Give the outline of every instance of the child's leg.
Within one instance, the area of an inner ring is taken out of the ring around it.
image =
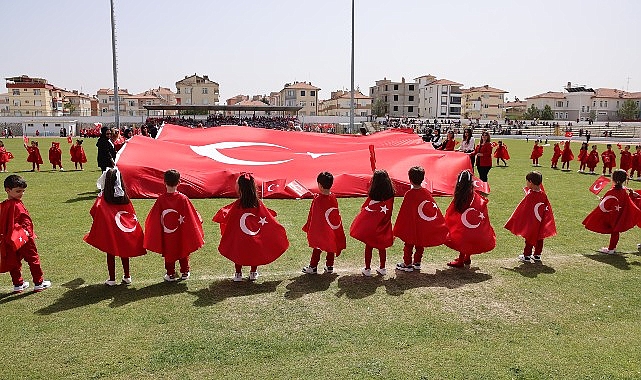
[[[30,240],[18,251],[21,257],[28,263],[33,280],[34,284],[39,284],[43,282],[43,272],[41,268],[39,257],[36,246],[32,239],[28,239]]]
[[[257,270],[258,266],[251,266],[250,268],[250,272],[257,272]]]
[[[505,159],[501,159],[505,167],[506,165],[507,167],[507,163]]]
[[[129,258],[125,257],[121,257],[121,261],[123,269],[123,277],[128,278],[130,278],[131,277],[130,272],[130,262]]]
[[[316,268],[320,260],[320,257],[322,252],[320,249],[316,248],[314,248],[312,252],[312,253],[309,266],[312,268]]]
[[[18,263],[18,266],[14,268],[9,271],[12,279],[12,282],[14,286],[18,286],[22,285],[24,281],[23,280],[21,271],[21,267],[22,267],[21,263]]]
[[[534,248],[534,255],[536,256],[540,256],[542,252],[544,240],[543,239],[539,239],[536,244]]]
[[[424,251],[424,247],[418,246],[416,246],[414,257],[413,264],[419,264],[421,263]]]
[[[40,170],[39,164],[36,163],[36,164],[37,171],[41,171]]]
[[[165,267],[167,275],[171,276],[175,276],[175,261],[172,261],[165,257],[164,262],[165,260]]]
[[[412,264],[412,253],[414,245],[406,243],[404,244],[403,253],[403,262],[405,266],[408,266]]]
[[[619,240],[620,234],[619,232],[615,232],[611,234],[609,245],[608,248],[610,251],[615,250]]]
[[[189,273],[190,271],[189,260],[189,256],[186,257],[178,260],[179,262],[180,272],[183,273]]]
[[[499,158],[497,158],[496,161],[496,165],[499,166]]]
[[[32,164],[32,171],[36,171],[35,170],[36,165],[34,161]]]
[[[235,265],[235,272],[238,273],[242,273],[242,265],[236,264]]]
[[[326,259],[326,266],[328,267],[332,267],[334,266],[335,258],[335,253],[329,252],[327,252]]]
[[[379,249],[379,254],[380,266],[378,266],[382,269],[384,269],[386,265],[386,249]]]
[[[371,269],[371,264],[373,247],[366,245],[365,248],[364,257],[365,269]]]
[[[108,271],[109,279],[111,281],[115,281],[115,256],[107,253],[106,255],[106,259]]]
[[[526,240],[525,245],[523,251],[523,256],[528,257],[530,257],[532,253],[533,245],[529,244]]]

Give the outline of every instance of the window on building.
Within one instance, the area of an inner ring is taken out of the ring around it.
[[[398,95],[394,95],[393,97],[393,101],[398,101],[399,97]]]
[[[563,107],[563,102],[561,101],[557,101],[556,104],[556,106],[560,108],[561,107]]]
[[[130,107],[134,107],[136,102],[131,100],[128,102],[128,104]]]
[[[602,108],[603,106],[603,101],[599,101],[599,107]]]
[[[429,87],[429,93],[432,93],[432,87]]]
[[[568,112],[565,112],[565,119],[568,119]]]
[[[585,112],[585,106],[582,105],[581,108],[581,112]]]
[[[398,106],[393,106],[393,111],[398,111]]]
[[[299,104],[299,106],[305,107],[306,106],[306,102],[304,101],[300,101]]]
[[[446,115],[447,113],[447,106],[441,106],[441,110],[440,111],[441,115]]]
[[[300,96],[302,97],[307,95],[304,94],[306,94],[305,90],[301,90],[300,92]]]
[[[408,113],[410,113],[414,112],[413,108],[415,107],[412,106],[408,106]]]
[[[16,96],[20,95],[20,90],[18,89],[13,89],[12,91],[12,95]]]
[[[388,87],[386,84],[384,88],[385,88],[385,91],[388,91]]]
[[[18,100],[14,100],[14,106],[18,106],[18,108],[21,104],[22,103]]]
[[[310,90],[310,96],[316,96],[315,91],[314,90]]]
[[[393,86],[393,88],[395,91],[399,89],[399,87],[397,84]]]
[[[102,108],[101,112],[103,113],[107,113],[108,112],[107,108]]]
[[[208,88],[202,88],[202,94],[207,95],[208,93]]]
[[[441,93],[443,94],[447,94],[448,90],[447,86],[441,86]]]
[[[384,102],[388,102],[388,97],[386,94],[384,97]]]
[[[408,88],[409,91],[414,91],[414,85],[409,85]]]
[[[608,100],[604,101],[604,107],[607,108],[608,106],[608,101],[606,101]]]
[[[432,97],[429,97],[428,103],[431,104],[432,101]]]
[[[188,88],[190,87],[186,88],[185,89],[185,94],[191,94],[192,92],[192,88]]]
[[[408,101],[414,101],[414,96],[409,96],[408,99]]]
[[[181,94],[181,89],[179,88],[178,87],[177,92],[178,95]]]
[[[41,93],[40,89],[34,89],[33,92],[34,95],[41,95]]]
[[[289,97],[293,97],[294,95],[294,90],[287,90],[287,96]]]
[[[447,104],[447,96],[441,96],[441,104]]]
[[[35,100],[34,102],[34,106],[39,107],[43,106],[42,105],[42,101],[40,100]]]

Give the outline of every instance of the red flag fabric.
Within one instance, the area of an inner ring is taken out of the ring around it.
[[[27,162],[35,163],[39,164],[43,164],[43,161],[38,147],[36,146],[27,146],[26,149],[28,153]]]
[[[233,126],[191,129],[184,127],[164,124],[156,140],[135,135],[119,152],[117,163],[128,186],[128,196],[135,198],[152,198],[164,193],[163,174],[170,167],[181,172],[181,185],[178,189],[190,198],[236,197],[235,186],[236,172],[251,172],[258,184],[278,178],[285,178],[289,181],[297,180],[301,185],[316,192],[318,172],[328,171],[336,173],[332,192],[338,197],[366,196],[369,189],[368,182],[371,177],[371,166],[367,161],[369,145],[376,145],[376,165],[387,170],[392,180],[407,181],[407,168],[418,165],[430,169],[425,175],[433,183],[434,195],[453,195],[457,172],[471,168],[469,156],[461,152],[449,152],[436,150],[429,144],[425,144],[418,134],[390,130],[379,132],[366,136],[347,136]]]
[[[491,145],[494,149],[496,146],[498,146],[498,143],[494,141],[491,143]]]
[[[49,150],[49,162],[53,165],[54,165],[62,167],[61,159],[62,155],[62,152],[60,148],[60,143],[56,142],[52,142],[52,146]]]
[[[543,150],[544,150],[543,146],[539,145],[535,145],[533,148],[530,158],[531,159],[535,159],[540,158],[543,154]]]
[[[13,154],[10,152],[6,152],[6,155],[9,160],[14,158]]]
[[[36,237],[33,228],[33,224],[29,214],[21,200],[8,199],[0,203],[0,273],[7,272],[20,265],[20,259],[16,253],[17,249],[21,247],[20,237],[28,239],[27,234],[34,238]],[[19,225],[19,221],[27,222]],[[17,231],[18,228],[23,231]]]
[[[350,227],[350,235],[356,239],[368,245],[378,249],[383,249],[392,246],[394,238],[393,233],[391,219],[394,202],[394,198],[382,201],[371,200],[368,196],[361,208],[360,212],[353,221]]]
[[[370,161],[372,172],[376,170],[376,162],[375,149],[374,145],[369,145],[370,159]]]
[[[508,153],[507,147],[504,143],[503,145],[498,146],[495,151],[493,157],[496,158],[500,158],[505,160],[509,160],[510,158],[509,151]]]
[[[574,159],[574,155],[571,149],[570,145],[570,141],[566,141],[564,144],[564,148],[562,153],[561,160],[563,162],[569,162],[573,160]]]
[[[296,180],[295,180],[293,181],[292,181],[286,185],[286,192],[292,195],[296,198],[308,198],[312,197],[312,194],[310,190],[306,188],[306,187]]]
[[[565,133],[565,137],[571,138],[572,136],[573,138],[573,132],[571,131],[566,131]]]
[[[403,201],[393,228],[393,234],[404,242],[410,244],[422,247],[431,247],[440,245],[444,243],[448,232],[444,217],[430,193],[426,188],[410,189],[404,196]]]
[[[236,264],[247,266],[255,266],[269,264],[282,255],[289,246],[285,228],[275,219],[276,213],[268,208],[259,200],[259,205],[255,208],[241,208],[240,201],[236,201],[220,209],[213,218],[214,222],[220,223],[221,233],[221,238],[218,249],[221,254]]]
[[[84,237],[84,241],[102,251],[115,256],[124,257],[135,257],[143,255],[147,253],[144,247],[144,236],[142,228],[138,220],[131,202],[127,204],[112,204],[105,201],[102,195],[99,195],[95,201],[90,211],[93,221],[90,231]]]
[[[496,244],[496,235],[490,223],[487,206],[488,200],[484,197],[475,192],[470,206],[460,213],[455,209],[453,200],[449,206],[445,215],[445,219],[449,232],[446,239],[445,245],[463,254],[477,254],[487,252],[493,250]]]
[[[515,235],[523,237],[528,244],[535,245],[538,240],[557,235],[554,217],[550,203],[544,191],[536,191],[527,189],[526,195],[516,208],[506,223],[504,227]]]
[[[598,195],[606,186],[608,184],[611,182],[611,179],[602,175],[602,176],[598,177],[594,183],[590,186],[589,190],[596,195]]]
[[[26,230],[22,226],[18,225],[14,225],[14,227],[10,239],[12,244],[12,248],[16,251],[26,244],[28,240],[28,236]]]
[[[286,197],[290,197],[286,191],[286,179],[276,179],[263,182],[261,186],[262,198],[282,198],[284,194]]]
[[[481,180],[474,176],[472,176],[474,189],[475,191],[480,192],[485,194],[489,194],[490,192],[490,188],[489,183],[481,181]]]
[[[72,142],[72,137],[70,136],[67,137],[67,141],[70,145]]]
[[[202,219],[188,198],[180,192],[162,194],[153,205],[145,221],[144,248],[159,253],[169,260],[174,261],[184,258],[204,245]]]
[[[595,232],[605,234],[610,234],[614,232],[623,232],[628,230],[641,223],[641,211],[630,198],[626,189],[623,188],[619,189],[613,188],[607,192],[601,200],[599,204],[582,222],[586,229]]]
[[[25,136],[23,136],[23,140],[24,144],[27,144],[28,146],[29,142],[29,136],[28,138],[25,134]]]
[[[308,244],[312,248],[317,248],[323,251],[339,254],[346,248],[346,238],[336,198],[333,194],[326,195],[322,194],[316,194],[310,207],[306,224],[301,229],[307,233]]]

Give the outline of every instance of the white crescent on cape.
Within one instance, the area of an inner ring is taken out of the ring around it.
[[[605,183],[606,182],[602,182],[598,183],[595,183],[593,187],[593,190],[598,192],[604,187]]]
[[[607,213],[612,211],[614,210],[609,210],[605,208],[605,202],[609,199],[613,199],[617,200],[617,204],[618,204],[618,200],[615,196],[611,195],[607,195],[609,196],[605,196],[601,201],[599,205],[599,208],[605,213]]]
[[[330,207],[332,208],[328,208],[325,213],[325,217],[327,224],[334,230],[338,230],[336,229],[340,228],[340,223],[337,225],[333,225],[330,221],[329,217],[332,211],[334,210],[338,210],[338,208],[334,207]]]
[[[272,186],[276,186],[278,185],[273,183],[269,185],[268,184],[267,191],[268,192],[272,192],[273,190],[272,191]]]
[[[546,204],[542,202],[538,202],[540,203],[535,204],[534,209],[534,214],[537,220],[540,222],[542,221],[542,217],[540,216],[539,209],[540,206]]]
[[[467,208],[461,215],[461,221],[464,226],[471,229],[474,229],[480,226],[480,222],[474,225],[469,223],[469,222],[467,219],[467,214],[472,210],[478,211],[474,208]]]
[[[437,217],[437,212],[435,212],[433,216],[429,217],[424,214],[423,209],[423,208],[426,203],[430,203],[434,206],[436,206],[437,205],[432,202],[428,200],[423,200],[419,205],[417,210],[418,212],[419,217],[424,220],[429,222],[435,220]],[[436,208],[438,207],[433,207]]]
[[[294,160],[290,159],[277,161],[253,161],[237,159],[227,156],[220,152],[219,150],[233,148],[259,146],[264,146],[275,147],[290,150],[290,149],[279,145],[259,142],[219,142],[201,146],[195,146],[191,145],[190,148],[197,154],[210,158],[215,161],[226,164],[233,165],[248,165],[252,166],[275,165],[284,163]]]
[[[381,201],[371,200],[370,200],[369,204],[365,207],[365,211],[366,210],[370,212],[371,212],[375,211],[371,209],[368,207],[371,206],[380,202]]]
[[[130,212],[124,211],[120,211],[116,213],[115,218],[115,222],[118,228],[122,231],[126,233],[130,233],[136,230],[136,225],[130,228],[125,227],[122,223],[121,218],[122,214],[127,214]],[[135,219],[135,214],[134,216],[134,221]]]
[[[250,230],[246,225],[246,218],[251,215],[252,216],[257,216],[252,213],[245,213],[241,216],[240,221],[240,228],[242,232],[250,236],[254,236],[258,234],[260,232],[260,228],[257,229],[259,230],[254,231]]]
[[[170,213],[179,213],[174,209],[166,209],[162,211],[161,216],[161,224],[163,227],[163,231],[166,233],[171,233],[175,232],[178,228],[180,224],[180,222],[176,228],[172,229],[167,228],[165,224],[165,216]]]

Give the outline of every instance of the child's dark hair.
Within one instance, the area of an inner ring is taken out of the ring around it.
[[[611,149],[612,148],[612,144],[607,144],[606,147],[607,149]]]
[[[321,172],[317,177],[317,182],[321,185],[323,189],[328,190],[330,190],[333,184],[334,179],[332,174],[326,171],[325,172]]]
[[[83,144],[83,140],[81,139],[77,139],[76,142],[78,146],[82,145]]]
[[[526,176],[526,180],[537,186],[541,185],[542,181],[542,175],[540,172],[536,171],[530,171]]]
[[[7,176],[4,181],[4,185],[5,189],[22,188],[22,189],[27,188],[27,184],[23,177],[13,174],[8,176]]]
[[[238,185],[239,198],[240,202],[242,208],[253,208],[258,207],[258,203],[259,204],[257,195],[255,182],[253,176],[249,173],[241,173],[237,181]]]
[[[464,212],[469,206],[471,202],[474,195],[473,187],[473,182],[472,175],[469,170],[463,170],[458,176],[453,199],[454,205],[456,210],[460,213]]]
[[[180,174],[177,170],[173,169],[169,169],[171,170],[167,170],[164,174],[164,183],[169,186],[176,186],[179,184],[180,180]]]
[[[625,170],[619,169],[617,169],[613,171],[612,175],[612,179],[615,185],[613,186],[616,188],[622,188],[623,183],[626,182],[627,178],[627,174]]]
[[[388,173],[384,170],[375,170],[373,174],[368,195],[372,200],[383,201],[392,198],[394,195],[394,188]]]
[[[411,183],[418,186],[422,183],[425,177],[425,171],[422,167],[418,166],[414,166],[409,169],[408,173],[408,177]]]
[[[33,141],[32,139],[31,144],[36,146],[37,147],[38,146],[38,142],[34,140]]]
[[[125,185],[121,175],[118,169],[113,168],[109,168],[105,173],[105,179],[104,183],[103,196],[106,202],[113,204],[129,204],[129,198],[128,198]],[[116,184],[119,179],[121,190],[125,193],[121,196],[115,196],[115,190]]]

